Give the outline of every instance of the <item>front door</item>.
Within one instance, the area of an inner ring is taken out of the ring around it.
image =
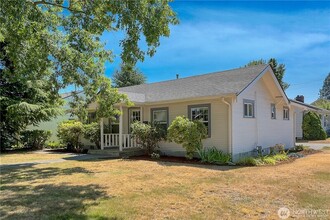
[[[135,108],[131,108],[130,110],[129,108],[129,133],[131,133],[131,124],[137,121],[141,121],[141,113],[140,109]]]

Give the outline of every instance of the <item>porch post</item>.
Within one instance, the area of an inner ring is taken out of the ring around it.
[[[100,126],[101,140],[101,150],[104,150],[104,129],[103,118],[101,118],[100,122]]]
[[[144,107],[140,106],[140,122],[143,122],[143,108]]]
[[[123,109],[121,104],[120,106],[120,110],[121,114],[120,114],[119,129],[119,151],[122,151],[122,146],[123,148],[122,144],[123,128]]]

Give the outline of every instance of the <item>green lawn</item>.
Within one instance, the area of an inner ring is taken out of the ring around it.
[[[43,164],[25,167],[14,167],[1,169],[1,190],[0,199],[1,203],[0,216],[5,219],[166,219],[230,219],[252,218],[278,219],[277,210],[284,206],[290,209],[330,209],[330,151],[324,151],[290,163],[274,166],[250,167],[205,166],[146,161],[116,160],[77,161],[69,160],[61,163]],[[16,158],[20,161],[27,155],[17,154]]]

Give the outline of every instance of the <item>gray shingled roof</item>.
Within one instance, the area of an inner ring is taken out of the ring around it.
[[[268,65],[257,65],[255,66],[247,67],[224,71],[205,74],[178,79],[160,82],[120,88],[119,92],[126,93],[131,100],[137,102],[152,102],[176,100],[210,96],[216,96],[232,94],[238,94],[248,86]]]
[[[293,99],[289,99],[289,101],[297,104],[300,105],[304,106],[310,109],[312,109],[318,111],[329,113],[330,113],[330,111],[316,106],[301,102]]]

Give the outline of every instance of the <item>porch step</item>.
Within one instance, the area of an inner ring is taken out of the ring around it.
[[[133,156],[143,155],[145,152],[141,149],[140,148],[124,149],[124,150],[120,152],[118,148],[109,148],[107,149],[102,150],[98,149],[92,149],[88,150],[88,154],[102,155],[106,155],[113,158],[119,158]]]
[[[110,157],[117,158],[119,158],[119,150],[107,149],[102,150],[98,149],[96,150],[88,150],[88,154],[101,155],[106,155]]]

